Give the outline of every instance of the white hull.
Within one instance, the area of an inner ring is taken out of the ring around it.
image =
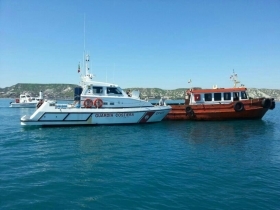
[[[10,103],[10,106],[8,107],[17,108],[35,108],[38,102],[27,102],[25,103]]]
[[[49,105],[51,104],[46,102],[30,116],[23,116],[21,119],[21,125],[53,126],[70,125],[87,125],[122,124],[128,124],[145,123],[158,122],[162,120],[169,112],[171,108],[170,106],[155,106],[149,107],[127,108],[116,108],[112,109],[106,108],[76,108],[64,106],[63,109],[61,106]]]

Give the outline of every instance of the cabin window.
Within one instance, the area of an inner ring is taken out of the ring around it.
[[[114,102],[110,102],[110,105],[114,105]]]
[[[221,101],[221,93],[214,93],[214,101]]]
[[[204,94],[204,97],[205,101],[212,101],[212,94],[210,93],[206,93],[208,94]]]
[[[225,92],[227,93],[223,93],[224,97],[224,100],[231,100],[231,93],[229,92]]]
[[[122,92],[118,89],[115,87],[108,87],[107,90],[107,94],[122,94]]]
[[[92,87],[94,95],[95,94],[102,94],[103,92],[103,87]]]
[[[242,91],[241,94],[241,99],[247,99],[247,95],[245,91]]]
[[[233,99],[234,101],[238,101],[239,99],[239,92],[233,92]]]

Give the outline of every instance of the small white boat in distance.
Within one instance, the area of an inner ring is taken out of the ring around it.
[[[15,99],[15,102],[11,102],[9,107],[16,108],[35,108],[37,104],[40,100],[43,100],[42,91],[40,91],[39,96],[40,97],[34,98],[36,97],[32,97],[28,94],[21,94],[20,97]]]
[[[75,125],[87,125],[122,124],[149,123],[161,121],[170,111],[171,107],[166,105],[162,99],[157,107],[148,102],[148,101],[140,99],[139,95],[140,95],[139,91],[134,91],[131,93],[124,92],[118,85],[102,82],[93,81],[93,75],[89,73],[89,55],[86,55],[85,64],[85,75],[81,75],[81,81],[80,86],[75,88],[74,93],[74,102],[71,104],[58,104],[54,102],[46,101],[38,103],[36,111],[30,116],[23,116],[21,119],[21,125],[40,126],[52,126]]]

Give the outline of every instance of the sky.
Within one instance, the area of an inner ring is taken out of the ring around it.
[[[233,87],[233,82],[229,79],[234,70],[242,84],[249,88],[263,88],[280,89],[280,0],[274,0],[131,0],[50,0],[46,1],[30,0],[0,0],[0,88],[8,87],[18,83],[65,84],[79,84],[80,76],[77,71],[79,62],[83,64],[83,52],[89,53],[91,57],[91,71],[95,76],[96,81],[115,83],[124,88],[158,88],[169,90],[180,88],[196,87],[211,88],[215,85],[219,87]],[[192,84],[187,83],[191,78]]]

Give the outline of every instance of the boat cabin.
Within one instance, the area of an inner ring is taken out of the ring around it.
[[[240,101],[249,99],[249,98],[246,92],[247,88],[243,87],[238,87],[240,88],[222,88],[208,89],[192,88],[186,91],[185,102],[185,103],[189,105],[202,104],[226,104],[230,103],[234,101]]]
[[[91,84],[93,85],[88,85],[81,89],[80,94],[83,97],[100,97],[100,96],[104,97],[108,96],[112,96],[119,97],[117,96],[126,97],[130,97],[118,86],[112,85],[108,85],[102,84],[104,85],[99,85]]]
[[[27,94],[21,94],[19,99],[16,100],[16,103],[26,103],[34,101],[33,100],[31,96]]]
[[[19,99],[16,100],[17,103],[24,103],[33,102],[37,102],[41,100],[42,99],[43,99],[42,91],[40,91],[39,96],[40,97],[32,97],[28,94],[21,94]]]
[[[146,101],[140,99],[140,91],[136,90],[127,93],[123,90],[117,85],[105,82],[99,82],[93,80],[94,75],[89,73],[89,55],[86,55],[85,64],[85,75],[81,75],[81,79],[80,86],[75,88],[74,93],[74,103],[70,106],[74,107],[91,108],[93,107],[98,108],[112,108],[135,107],[150,107],[154,105]]]
[[[96,82],[90,82],[92,83],[81,86],[74,88],[74,99],[75,103],[74,106],[78,107],[80,106],[88,108],[94,106],[99,108],[104,107],[119,107],[128,106],[127,103],[130,106],[143,106],[148,103],[146,101],[140,100],[140,92],[137,90],[133,90],[130,94],[130,92],[127,93],[118,86],[113,84]],[[95,101],[99,101],[101,105],[97,106]]]
[[[93,96],[93,95],[97,96],[112,95],[119,96],[117,95],[122,95],[122,90],[118,87],[110,87],[94,86],[88,86],[84,92],[83,91],[83,95]]]

